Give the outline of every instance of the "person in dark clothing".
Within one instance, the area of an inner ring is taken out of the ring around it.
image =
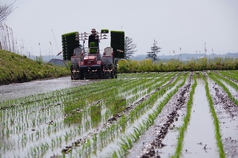
[[[97,47],[99,47],[99,37],[96,33],[96,30],[94,29],[92,29],[91,32],[92,33],[89,37],[88,43],[88,47],[90,47],[90,43],[93,42],[95,42],[94,46],[95,45]]]

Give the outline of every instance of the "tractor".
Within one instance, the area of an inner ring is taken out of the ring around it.
[[[104,49],[102,54],[100,53],[99,44],[101,42],[96,42],[107,38],[110,30],[102,29],[100,33],[96,33],[95,40],[90,37],[88,33],[84,32],[84,33],[73,32],[62,35],[62,39],[63,55],[64,60],[71,60],[71,64],[70,68],[71,74],[71,79],[74,80],[95,79],[117,78],[117,64],[118,60],[123,59],[125,54],[124,53],[124,31],[110,31],[110,45]],[[85,43],[88,39],[88,47],[85,47]],[[80,41],[83,41],[83,45],[80,44]]]

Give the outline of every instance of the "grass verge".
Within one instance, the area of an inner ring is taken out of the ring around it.
[[[38,79],[51,78],[59,77],[69,75],[70,71],[65,68],[52,66],[51,64],[44,63],[40,61],[36,61],[29,59],[25,56],[22,56],[17,54],[2,50],[0,50],[0,85],[14,83],[18,83],[30,81]]]

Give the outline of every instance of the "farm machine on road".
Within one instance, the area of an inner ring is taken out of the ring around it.
[[[98,79],[113,78],[117,78],[117,64],[118,60],[124,58],[124,31],[110,31],[110,47],[105,47],[101,56],[99,46],[100,40],[107,39],[109,31],[106,29],[102,29],[100,33],[96,32],[96,30],[92,28],[92,33],[89,37],[87,33],[83,33],[73,32],[62,35],[62,39],[63,55],[64,60],[71,60],[71,79],[74,80],[81,79],[79,80],[88,79]],[[85,43],[88,39],[88,47],[85,47]],[[80,44],[80,41],[83,41],[83,45]]]

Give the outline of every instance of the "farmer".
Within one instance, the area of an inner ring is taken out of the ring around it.
[[[89,36],[88,45],[88,47],[90,47],[90,43],[92,42],[96,43],[95,44],[94,43],[95,47],[99,47],[99,37],[96,33],[96,29],[93,28],[91,31],[92,34]]]

